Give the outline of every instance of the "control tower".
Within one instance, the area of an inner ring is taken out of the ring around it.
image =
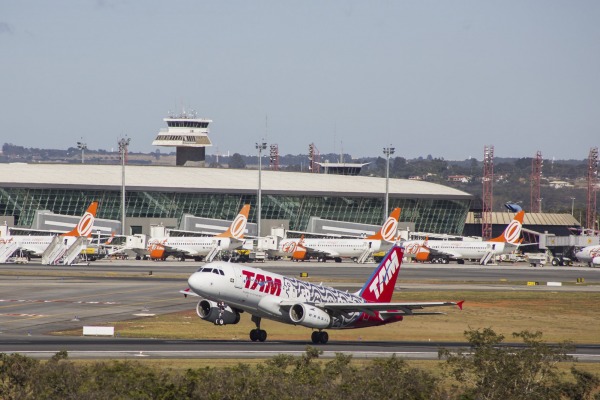
[[[172,114],[163,119],[167,124],[168,128],[162,128],[151,145],[160,146],[176,147],[176,166],[190,166],[203,167],[205,164],[205,148],[212,145],[208,135],[209,131],[208,126],[213,120],[198,118],[195,111],[187,112],[183,111],[181,114],[177,115]]]

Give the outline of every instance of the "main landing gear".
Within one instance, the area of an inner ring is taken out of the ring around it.
[[[251,320],[255,323],[256,327],[256,329],[251,330],[250,333],[250,337],[251,341],[255,342],[258,341],[262,342],[266,341],[267,337],[267,333],[265,330],[261,330],[260,327],[261,317],[252,316]]]
[[[315,344],[326,344],[328,341],[329,337],[327,332],[325,331],[313,331],[311,337],[312,342]]]

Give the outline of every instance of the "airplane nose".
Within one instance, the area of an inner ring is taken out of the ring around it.
[[[202,274],[197,272],[194,272],[188,279],[188,284],[191,289],[195,291],[197,290],[195,289],[201,289],[203,281],[203,275],[207,275],[206,274]]]

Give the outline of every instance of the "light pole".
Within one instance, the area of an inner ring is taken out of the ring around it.
[[[262,165],[261,156],[262,150],[265,150],[267,146],[267,142],[256,143],[255,147],[258,151],[259,172],[258,177],[258,193],[257,216],[257,236],[260,237],[261,233],[261,206],[262,208],[261,199],[261,179]]]
[[[82,165],[84,162],[84,150],[88,149],[87,148],[87,144],[81,141],[79,141],[78,143],[77,141],[77,146],[81,151],[81,159]],[[83,141],[83,138],[82,139]]]
[[[383,152],[386,157],[386,177],[385,207],[383,211],[383,220],[385,221],[388,215],[389,209],[389,166],[390,156],[395,153],[395,148],[390,146],[383,148]]]
[[[119,150],[121,157],[122,173],[121,204],[122,208],[121,212],[122,222],[121,220],[122,226],[121,233],[124,237],[125,233],[125,215],[126,211],[125,198],[125,158],[130,141],[130,138],[121,138],[118,142]]]
[[[573,217],[574,215],[574,205],[575,197],[571,197],[572,203],[572,208],[571,213]]]

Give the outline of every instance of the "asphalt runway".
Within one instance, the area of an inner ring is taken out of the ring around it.
[[[36,262],[24,265],[0,265],[0,352],[27,352],[38,357],[48,357],[65,348],[74,357],[86,358],[161,357],[253,357],[284,353],[301,354],[310,343],[301,341],[253,343],[248,341],[206,341],[76,337],[65,338],[49,336],[49,332],[61,330],[80,329],[85,325],[100,325],[107,322],[193,309],[195,302],[182,296],[178,291],[187,287],[187,277],[204,263],[193,262],[115,261],[103,260],[86,265],[68,266],[43,266]],[[527,265],[502,265],[498,266],[413,264],[405,263],[401,268],[397,290],[500,290],[600,290],[600,270],[584,267],[554,267],[532,268]],[[327,285],[344,288],[356,288],[371,275],[376,264],[330,263],[276,261],[251,265],[284,275],[297,276],[302,272],[308,272],[310,278],[324,279]],[[366,357],[396,354],[417,358],[437,358],[438,343],[379,342],[357,343],[331,341],[322,348],[328,352],[344,351],[359,357]],[[599,360],[596,345],[577,348],[591,360]],[[549,287],[544,284],[549,281],[566,283],[560,287]],[[539,281],[540,286],[526,286],[526,281]],[[586,285],[576,285],[577,278],[583,278]]]

